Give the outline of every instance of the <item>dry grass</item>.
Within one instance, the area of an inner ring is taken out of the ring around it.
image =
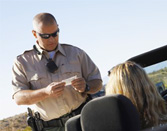
[[[31,131],[30,126],[29,128],[26,121],[27,119],[27,113],[21,113],[23,114],[16,115],[12,117],[7,118],[2,120],[0,120],[0,131]]]

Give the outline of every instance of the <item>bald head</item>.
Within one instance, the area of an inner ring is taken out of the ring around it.
[[[44,26],[52,25],[56,23],[57,24],[56,20],[53,15],[52,15],[48,13],[39,13],[41,14],[37,14],[33,19],[33,26],[34,30],[38,31],[41,26],[46,25]]]

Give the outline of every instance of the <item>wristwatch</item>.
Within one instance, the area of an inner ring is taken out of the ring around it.
[[[86,87],[84,92],[86,93],[86,92],[90,91],[90,87],[86,84]]]

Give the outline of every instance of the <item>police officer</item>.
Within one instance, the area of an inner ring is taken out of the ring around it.
[[[102,82],[100,73],[97,67],[86,53],[81,49],[72,45],[64,44],[59,44],[59,27],[54,16],[48,13],[40,13],[35,16],[33,20],[33,26],[34,30],[32,32],[37,41],[32,50],[26,51],[15,59],[12,71],[13,78],[12,83],[14,91],[13,98],[18,105],[35,105],[34,111],[39,113],[42,121],[43,126],[43,130],[50,131],[58,130],[63,131],[65,122],[71,117],[75,115],[79,114],[88,97],[88,94],[93,94],[99,91],[102,87]],[[70,84],[67,85],[66,80],[71,80],[68,78],[73,78]]]

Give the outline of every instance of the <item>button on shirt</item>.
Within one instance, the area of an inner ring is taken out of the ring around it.
[[[21,55],[18,56],[14,62],[13,68],[12,70],[13,78],[12,83],[14,91],[13,97],[18,91],[23,90],[34,90],[47,87],[50,83],[55,82],[60,82],[65,79],[67,79],[76,75],[78,77],[82,77],[84,78],[86,82],[95,79],[101,79],[100,73],[99,70],[87,54],[82,50],[78,48],[71,45],[63,44],[58,44],[58,46],[56,50],[55,55],[53,58],[54,61],[58,67],[58,70],[57,70],[53,73],[48,72],[45,65],[47,64],[47,59],[45,58],[49,58],[49,53],[43,50],[36,44],[37,49],[39,52],[33,49],[28,51],[26,51]],[[63,115],[69,113],[73,110],[79,107],[86,99],[87,95],[84,93],[80,93],[74,90],[72,86],[70,85],[65,87],[63,94],[59,97],[55,98],[48,98],[35,104],[35,108],[34,111],[38,111],[41,115],[41,118],[46,121],[53,119],[58,118]]]

